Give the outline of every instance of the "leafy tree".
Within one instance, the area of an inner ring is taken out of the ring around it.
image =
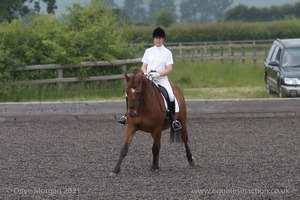
[[[34,10],[37,12],[41,11],[40,10],[40,5],[38,0],[0,0],[0,6],[1,4],[0,11],[0,22],[4,20],[5,19],[9,21],[19,17],[19,16],[23,17],[28,14],[32,10],[24,3],[34,3]],[[47,4],[47,10],[48,14],[53,14],[55,13],[54,10],[57,9],[56,2],[56,0],[43,0],[43,2]]]
[[[10,22],[5,21],[0,24],[0,87],[2,81],[21,79],[25,76],[28,78],[47,78],[55,76],[54,71],[50,72],[40,71],[26,72],[19,76],[14,75],[14,68],[27,65],[61,63],[59,64],[75,63],[87,61],[110,60],[130,58],[132,51],[127,42],[123,28],[116,23],[116,18],[111,9],[106,5],[97,0],[93,0],[91,4],[83,7],[76,3],[68,9],[70,13],[66,16],[66,23],[62,22],[53,15],[33,15],[30,21],[26,23],[24,19],[15,19]],[[104,72],[99,68],[97,73],[105,73],[110,70],[116,70],[116,68],[105,69]],[[90,74],[89,70],[84,71],[80,69],[81,76]]]
[[[54,4],[56,4],[56,0],[43,0],[43,2],[47,4],[47,13],[49,14],[53,14],[56,12],[53,10],[57,9],[57,6]]]
[[[23,16],[29,13],[30,9],[25,5],[23,4],[28,0],[0,0],[0,22],[6,19],[6,20],[10,21],[15,18],[19,16]],[[29,0],[29,2],[32,2],[32,0]]]
[[[264,8],[250,7],[249,7],[245,5],[239,5],[227,11],[225,18],[226,21],[234,21],[232,20],[247,21],[251,22],[258,21],[270,21],[284,19],[290,17],[300,17],[299,8],[300,10],[300,2],[293,4],[285,4],[281,6],[273,6]]]
[[[107,5],[111,8],[113,9],[117,9],[119,7],[115,4],[114,0],[99,0],[101,1]]]
[[[74,35],[74,44],[76,47],[76,51],[75,56],[85,61],[102,60],[110,60],[126,58],[130,55],[130,51],[127,45],[126,37],[125,36],[126,34],[122,27],[121,28],[117,22],[117,18],[109,7],[100,0],[92,0],[90,4],[84,7],[78,4],[73,4],[73,6],[68,8],[69,14],[65,16],[66,19],[69,26],[70,31],[72,31]]]
[[[155,17],[156,21],[156,25],[161,26],[168,27],[176,22],[176,17],[174,13],[168,10],[164,9],[160,10],[160,11],[156,13]]]
[[[145,21],[146,17],[146,10],[144,6],[144,1],[142,0],[125,0],[124,3],[124,8],[123,8],[128,15],[132,21]]]
[[[162,10],[168,10],[169,12],[176,13],[176,6],[174,1],[172,0],[163,0],[165,1],[159,0],[151,0],[149,7],[148,14],[150,18],[149,21],[152,22],[155,20],[154,18],[156,14]],[[176,14],[172,15],[175,16],[176,16]]]
[[[232,5],[233,1],[234,0],[182,0],[181,4],[180,5],[181,19],[180,21],[184,23],[192,23],[190,22],[199,23],[205,23],[214,21],[222,18],[225,14],[226,9],[227,9]]]

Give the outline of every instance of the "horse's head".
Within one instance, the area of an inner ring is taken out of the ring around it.
[[[128,110],[129,114],[131,117],[135,117],[137,114],[137,109],[140,102],[142,98],[142,81],[144,74],[141,70],[134,70],[133,74],[131,75],[127,75],[129,74],[125,73],[126,85],[125,89],[127,97],[128,103]]]

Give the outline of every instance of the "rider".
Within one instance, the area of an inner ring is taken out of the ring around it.
[[[181,129],[181,125],[179,121],[175,117],[175,97],[167,76],[172,72],[173,66],[173,59],[172,52],[164,46],[164,44],[166,37],[165,31],[162,28],[158,27],[153,31],[152,35],[154,46],[147,49],[146,50],[141,61],[143,62],[141,69],[144,73],[149,75],[160,85],[164,87],[167,91],[169,96],[170,102],[170,108],[171,113],[169,117],[172,123],[172,128],[175,130]],[[126,125],[126,116],[122,116],[119,121],[119,123]]]

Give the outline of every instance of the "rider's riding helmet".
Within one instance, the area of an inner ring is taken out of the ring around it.
[[[163,38],[164,40],[166,37],[166,36],[165,32],[162,28],[158,27],[155,29],[154,30],[152,36],[152,38],[159,37]]]

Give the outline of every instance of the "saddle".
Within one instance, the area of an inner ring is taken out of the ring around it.
[[[158,88],[165,100],[167,105],[167,111],[170,112],[170,107],[171,109],[170,103],[170,99],[167,91],[163,86],[159,85],[157,85]]]

